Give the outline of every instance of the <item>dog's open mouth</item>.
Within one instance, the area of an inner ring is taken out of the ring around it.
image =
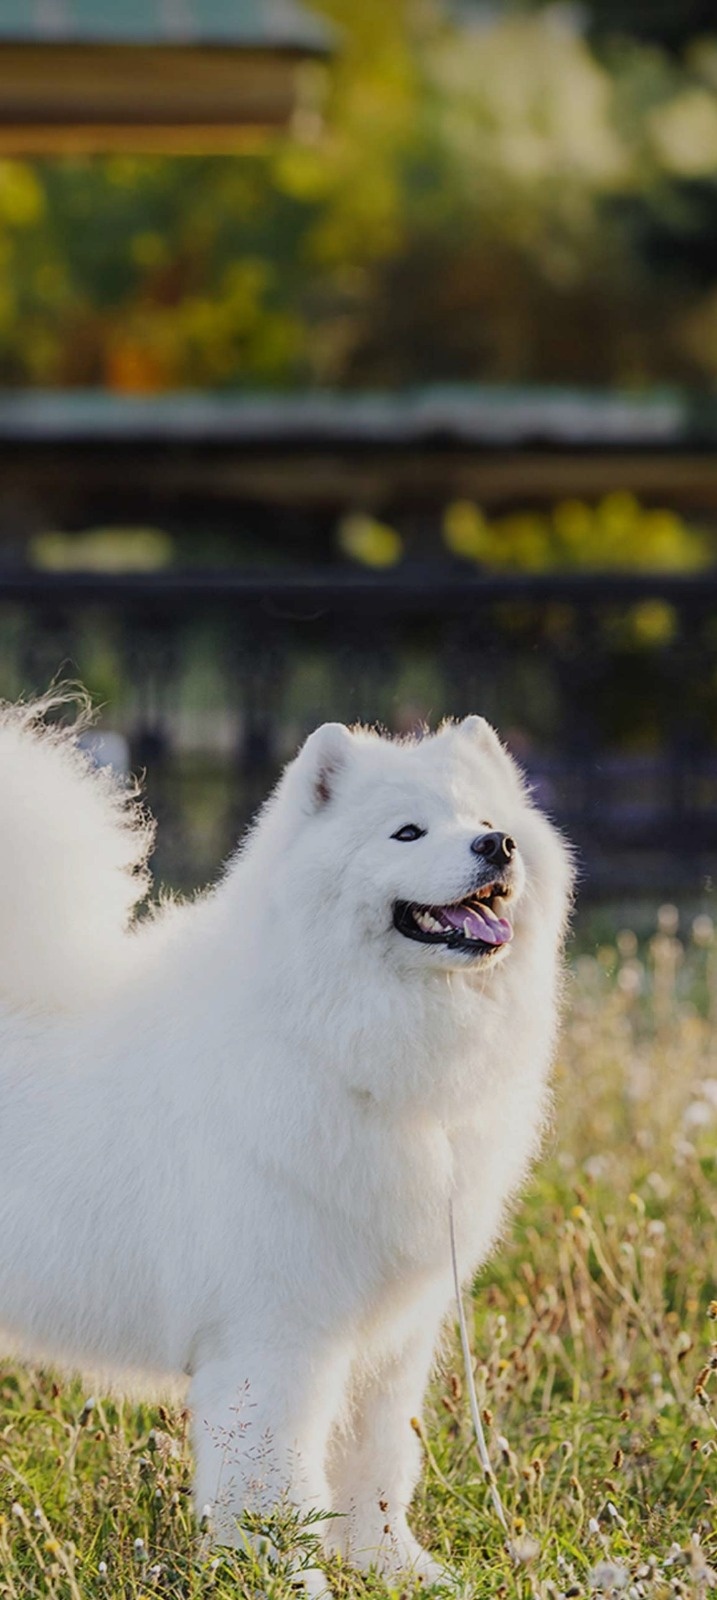
[[[424,943],[442,945],[451,950],[461,950],[475,954],[491,954],[512,940],[513,928],[505,913],[505,900],[509,894],[506,884],[497,880],[483,886],[458,902],[444,905],[429,905],[399,901],[394,906],[394,926],[404,936]]]

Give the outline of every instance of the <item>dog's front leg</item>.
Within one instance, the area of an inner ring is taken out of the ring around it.
[[[335,1509],[345,1514],[333,1523],[328,1536],[330,1544],[360,1568],[374,1567],[390,1580],[408,1572],[427,1583],[452,1582],[449,1574],[419,1543],[408,1526],[407,1512],[421,1470],[422,1454],[411,1419],[420,1416],[440,1325],[429,1311],[418,1330],[398,1342],[369,1366],[354,1388],[355,1401],[350,1422],[337,1439],[331,1455],[330,1475]]]
[[[251,1541],[242,1520],[246,1512],[264,1516],[289,1506],[301,1520],[331,1509],[330,1492],[325,1473],[327,1439],[339,1405],[349,1357],[322,1360],[314,1344],[313,1351],[255,1349],[229,1359],[214,1360],[198,1367],[190,1390],[196,1466],[194,1499],[200,1516],[209,1505],[216,1542],[244,1547]],[[328,1594],[326,1580],[317,1568],[301,1567],[300,1578],[311,1595]],[[323,1545],[327,1525],[319,1520],[307,1528]]]

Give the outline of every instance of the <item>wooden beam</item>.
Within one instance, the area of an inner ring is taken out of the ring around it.
[[[112,505],[136,492],[158,517],[162,503],[184,506],[191,521],[200,499],[206,507],[245,504],[273,507],[310,517],[319,513],[334,517],[349,504],[392,517],[414,509],[436,518],[451,500],[472,499],[492,515],[527,506],[549,506],[576,495],[591,504],[615,489],[630,489],[645,505],[675,507],[696,518],[717,513],[717,455],[579,454],[557,451],[550,455],[493,454],[333,449],[247,448],[226,441],[208,448],[197,441],[139,444],[135,441],[45,443],[0,439],[0,522],[15,528],[20,505],[42,504],[44,520],[58,521],[72,504],[84,518],[82,507],[91,499]]]
[[[0,46],[0,153],[25,155],[79,153],[123,150],[180,153],[232,150],[258,138],[262,131],[285,127],[296,107],[303,56],[302,51],[174,46],[80,45],[54,44]]]

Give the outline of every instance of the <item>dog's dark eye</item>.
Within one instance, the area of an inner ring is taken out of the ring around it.
[[[424,836],[426,831],[413,824],[409,824],[403,826],[398,830],[391,837],[395,840],[406,842],[414,841]]]

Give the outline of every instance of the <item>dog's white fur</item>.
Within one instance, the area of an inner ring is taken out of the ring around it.
[[[287,769],[246,843],[210,896],[130,927],[131,912],[144,890],[151,828],[136,806],[79,754],[73,734],[48,731],[40,709],[4,708],[0,724],[0,1323],[25,1342],[73,1363],[190,1373],[195,1432],[197,1504],[213,1503],[220,1536],[230,1537],[241,1509],[287,1491],[298,1507],[344,1513],[327,1524],[326,1544],[392,1574],[409,1567],[431,1579],[439,1570],[410,1533],[406,1515],[421,1461],[411,1418],[420,1411],[439,1333],[451,1305],[448,1205],[453,1198],[462,1279],[468,1280],[485,1257],[539,1139],[555,1027],[557,984],[571,873],[565,846],[531,801],[517,769],[488,725],[478,718],[402,744],[332,724],[316,731]],[[391,921],[396,899],[432,904],[458,899],[476,883],[472,842],[489,824],[516,839],[514,943],[482,963],[404,938]],[[391,836],[407,822],[428,830],[422,839],[404,843]]]

